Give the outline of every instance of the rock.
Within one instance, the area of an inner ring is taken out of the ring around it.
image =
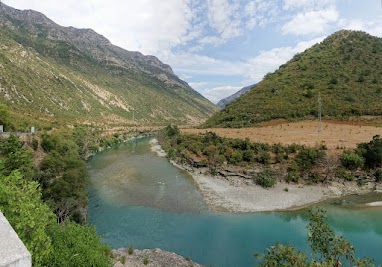
[[[133,254],[129,255],[127,248],[119,248],[121,249],[112,250],[112,254],[116,261],[113,267],[146,267],[144,266],[153,267],[204,267],[201,265],[196,263],[189,259],[171,252],[164,251],[158,248],[154,249],[147,249],[141,250],[135,249]],[[146,258],[148,262],[145,266],[144,261]]]

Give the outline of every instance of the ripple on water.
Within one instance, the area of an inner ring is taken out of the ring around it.
[[[96,225],[98,231],[113,248],[132,246],[139,248],[160,248],[193,258],[197,262],[207,266],[255,266],[254,252],[261,252],[278,241],[284,243],[295,244],[298,249],[307,249],[306,238],[307,234],[306,230],[307,218],[306,210],[295,211],[246,214],[213,213],[209,212],[191,178],[187,173],[174,167],[165,159],[152,154],[147,138],[127,143],[104,151],[89,161],[89,169],[91,177],[91,184],[89,190],[89,223]],[[363,207],[366,202],[381,201],[381,195],[372,195],[362,196],[352,196],[337,200],[331,200],[321,204],[328,212],[329,223],[338,234],[342,234],[354,244],[359,256],[367,255],[375,258],[377,263],[382,263],[382,207]]]

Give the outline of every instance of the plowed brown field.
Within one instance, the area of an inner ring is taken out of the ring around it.
[[[369,126],[363,125],[346,124],[346,122],[334,122],[326,121],[321,123],[321,129],[319,132],[319,125],[317,121],[303,121],[292,123],[284,123],[262,127],[234,129],[222,128],[200,129],[181,129],[182,133],[188,134],[195,133],[204,133],[210,130],[223,137],[244,139],[247,138],[254,142],[290,144],[294,143],[309,146],[314,146],[323,143],[327,148],[333,152],[351,148],[355,148],[358,143],[370,141],[374,135],[382,135],[382,127]]]

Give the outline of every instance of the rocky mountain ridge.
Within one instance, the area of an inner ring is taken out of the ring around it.
[[[235,93],[225,98],[220,100],[217,104],[220,108],[223,108],[234,101],[247,92],[252,89],[255,85],[255,84],[252,85],[244,87]]]
[[[188,84],[177,77],[169,65],[163,63],[154,56],[146,56],[139,52],[131,52],[114,45],[106,38],[91,29],[81,29],[60,26],[41,13],[31,10],[18,10],[1,3],[0,14],[0,33],[2,37],[0,41],[0,100],[5,102],[17,114],[33,114],[33,117],[43,114],[51,118],[91,122],[147,124],[162,124],[172,123],[183,124],[198,123],[204,120],[216,111],[217,107],[191,88]]]

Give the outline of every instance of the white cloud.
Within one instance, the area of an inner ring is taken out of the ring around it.
[[[293,34],[297,35],[316,34],[323,34],[327,28],[330,24],[335,22],[339,19],[339,15],[335,7],[332,7],[327,9],[316,11],[311,11],[299,13],[283,26],[282,29],[283,34]]]
[[[283,47],[277,48],[262,52],[256,57],[248,61],[249,70],[247,75],[249,79],[249,83],[257,82],[261,80],[267,72],[272,72],[276,70],[279,66],[285,63],[289,60],[296,54],[304,51],[313,45],[322,41],[325,37],[320,37],[309,41],[299,42],[296,46],[292,47]]]
[[[240,90],[243,86],[220,86],[222,87],[217,87],[208,89],[203,92],[203,95],[207,98],[212,102],[216,104],[216,103],[222,99],[235,93]]]
[[[322,9],[323,7],[330,6],[334,5],[336,2],[336,0],[284,0],[284,4],[283,7],[285,10],[296,9],[306,9],[313,10],[317,8]]]
[[[72,26],[80,28],[92,28],[107,37],[113,43],[129,50],[138,50],[146,54],[158,54],[158,52],[171,49],[176,46],[196,37],[201,34],[197,24],[193,23],[195,16],[188,3],[188,0],[168,0],[164,1],[148,0],[122,0],[106,1],[100,0],[86,1],[68,0],[61,2],[46,0],[6,0],[6,4],[24,9],[27,8],[37,10],[45,14],[56,22],[64,26]]]
[[[382,37],[382,17],[372,20],[353,19],[349,20],[345,19],[340,20],[339,24],[343,29],[356,30],[364,31],[376,36]]]
[[[194,89],[205,89],[208,85],[210,83],[206,82],[192,82],[188,84]]]

